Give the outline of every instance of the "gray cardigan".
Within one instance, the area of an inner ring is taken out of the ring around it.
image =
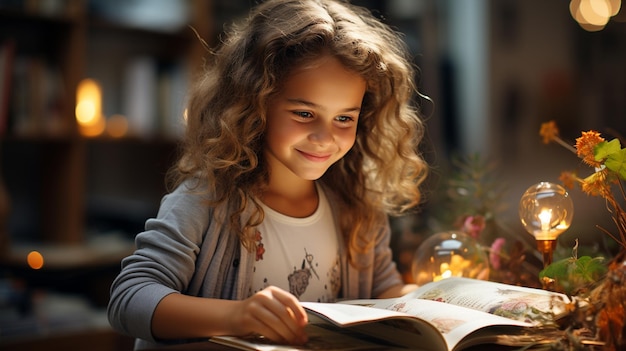
[[[235,204],[212,208],[206,205],[207,195],[190,189],[188,181],[163,198],[157,216],[146,221],[145,231],[136,236],[136,251],[122,261],[121,272],[112,284],[108,312],[109,322],[116,331],[139,338],[135,348],[155,346],[156,341],[151,332],[151,322],[154,310],[162,298],[172,293],[182,293],[195,296],[236,300],[245,299],[248,295],[255,255],[242,247],[237,236],[227,231],[223,225],[227,207]],[[366,268],[358,270],[347,262],[346,247],[341,243],[342,279],[341,298],[351,299],[376,297],[389,288],[403,282],[392,259],[389,222],[374,237],[376,244],[370,251],[360,257],[360,262],[365,263]],[[338,216],[341,212],[336,210],[332,192],[325,188],[333,213]],[[242,216],[242,221],[246,219],[252,209],[251,204]]]

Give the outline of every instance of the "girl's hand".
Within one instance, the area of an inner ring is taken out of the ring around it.
[[[278,342],[292,344],[303,344],[308,340],[304,328],[308,321],[306,313],[295,296],[277,287],[271,286],[240,302],[233,312],[232,328],[238,335],[259,334],[273,341]]]

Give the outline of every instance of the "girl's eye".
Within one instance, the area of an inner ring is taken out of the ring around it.
[[[304,111],[294,111],[293,113],[297,116],[301,118],[308,119],[308,118],[312,118],[313,116],[310,112]]]
[[[345,123],[349,122],[354,121],[354,118],[350,116],[338,116],[336,119],[340,122]]]

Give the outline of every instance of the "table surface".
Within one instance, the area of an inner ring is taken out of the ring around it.
[[[198,342],[194,342],[182,344],[159,347],[158,349],[150,350],[148,351],[178,350],[202,350],[209,351],[218,350],[231,351],[236,349],[209,341],[200,341]]]
[[[197,350],[212,351],[232,351],[237,349],[208,341],[201,341],[199,342],[195,342],[176,345],[165,346],[160,348],[148,351],[166,351],[170,350],[175,351],[193,351]],[[463,350],[466,351],[505,351],[503,350],[511,351],[519,348],[512,347],[499,345],[480,345]],[[382,347],[379,351],[388,350],[388,348]]]

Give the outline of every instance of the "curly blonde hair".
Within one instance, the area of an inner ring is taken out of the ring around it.
[[[180,159],[169,174],[174,186],[199,175],[206,179],[209,191],[214,194],[211,206],[227,204],[234,209],[227,222],[248,250],[254,249],[255,241],[248,231],[262,222],[264,215],[256,199],[269,179],[269,170],[263,158],[268,103],[294,68],[301,67],[328,53],[339,59],[345,67],[358,73],[366,80],[367,86],[359,118],[355,145],[343,158],[329,168],[320,181],[335,192],[341,209],[340,226],[352,263],[356,262],[355,257],[375,244],[371,237],[386,224],[386,215],[399,215],[417,206],[422,201],[419,186],[426,177],[427,166],[417,149],[423,136],[424,126],[413,100],[417,93],[414,78],[415,72],[405,44],[399,35],[365,9],[340,0],[267,0],[253,9],[245,21],[232,27],[207,64],[206,72],[191,90],[187,114],[187,128]],[[250,201],[256,206],[253,215],[242,225],[241,216]]]

